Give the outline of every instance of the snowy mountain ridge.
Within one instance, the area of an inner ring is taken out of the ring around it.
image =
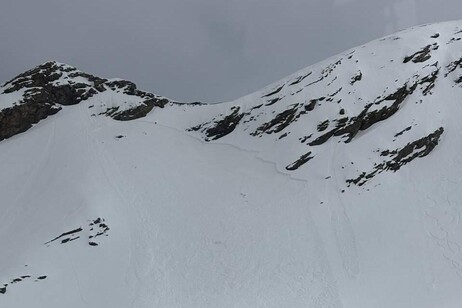
[[[134,83],[121,79],[106,79],[87,74],[69,65],[50,61],[20,75],[0,86],[0,158],[5,163],[0,182],[3,197],[0,220],[0,244],[7,252],[0,254],[0,301],[11,307],[28,307],[33,303],[49,307],[93,307],[97,305],[119,307],[355,307],[458,307],[462,301],[462,252],[460,192],[462,161],[459,154],[462,150],[459,99],[462,88],[462,25],[461,21],[415,27],[350,50],[302,70],[259,91],[236,100],[220,104],[182,103],[137,89]]]

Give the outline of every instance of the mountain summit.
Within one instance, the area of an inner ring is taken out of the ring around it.
[[[461,172],[462,22],[450,22],[412,28],[353,49],[302,70],[259,91],[236,100],[220,104],[182,103],[138,89],[134,83],[121,79],[103,79],[58,62],[47,62],[12,79],[0,86],[0,157],[2,161],[0,219],[0,304],[8,307],[246,307],[459,307],[462,300],[462,275]]]

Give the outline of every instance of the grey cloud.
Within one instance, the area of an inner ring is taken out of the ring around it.
[[[50,59],[58,60],[103,77],[122,77],[136,82],[141,88],[176,99],[187,101],[221,101],[234,99],[258,89],[297,70],[347,49],[406,27],[424,23],[456,19],[462,4],[456,0],[273,0],[136,0],[132,1],[112,0],[2,0],[0,12],[0,82],[4,81],[29,68]]]

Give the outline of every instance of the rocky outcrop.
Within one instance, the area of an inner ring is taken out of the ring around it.
[[[370,179],[383,172],[388,171],[396,172],[403,166],[411,162],[417,158],[421,158],[430,154],[438,144],[441,136],[444,132],[444,128],[441,127],[429,135],[409,143],[402,148],[391,151],[387,150],[381,152],[381,156],[389,158],[383,162],[375,165],[372,171],[361,173],[357,178],[346,180],[347,184],[351,185],[352,184],[361,186],[367,183]]]
[[[357,82],[361,81],[363,76],[362,72],[360,70],[358,73],[353,76],[350,82],[351,85],[353,85]]]
[[[32,102],[4,109],[0,111],[0,141],[11,137],[15,135],[26,131],[31,128],[33,124],[35,124],[51,115],[55,114],[62,109],[54,103],[42,102],[40,103]]]
[[[417,84],[410,86],[406,85],[397,90],[395,93],[389,95],[382,100],[385,101],[395,101],[389,106],[385,106],[380,109],[371,111],[370,109],[377,104],[371,103],[366,105],[361,113],[354,117],[350,118],[346,117],[336,120],[336,126],[331,130],[309,143],[310,146],[317,146],[322,144],[334,136],[346,136],[345,143],[351,142],[358,132],[367,129],[376,123],[384,120],[390,117],[397,112],[400,106],[408,95],[409,96],[416,88]]]
[[[135,84],[129,81],[121,80],[109,80],[97,77],[80,71],[70,66],[51,61],[43,64],[18,76],[7,82],[2,87],[2,93],[7,94],[19,91],[24,93],[22,99],[10,107],[0,110],[0,141],[26,131],[35,124],[48,117],[57,113],[65,106],[78,104],[100,93],[110,90],[123,93],[130,96],[135,96],[140,99],[140,103],[129,109],[121,110],[117,107],[112,107],[100,114],[110,116],[116,120],[124,121],[137,119],[145,116],[155,107],[163,108],[170,101],[166,99],[144,91],[138,90]]]
[[[226,116],[222,119],[215,121],[214,125],[205,130],[205,133],[207,137],[206,141],[219,139],[231,133],[237,126],[245,114],[239,112],[241,107],[232,107],[232,113]]]
[[[133,120],[144,117],[150,112],[151,112],[154,107],[164,108],[167,103],[170,102],[166,99],[161,99],[151,98],[146,100],[143,104],[133,108],[124,111],[112,113],[112,118],[120,121],[126,121]]]
[[[295,104],[288,109],[276,115],[273,119],[268,122],[264,123],[253,133],[250,135],[256,136],[260,135],[264,133],[268,134],[277,133],[281,131],[288,126],[293,122],[297,120],[300,115],[301,114],[297,114],[299,105]]]
[[[312,152],[309,152],[305,154],[301,156],[301,157],[291,164],[287,166],[286,165],[286,170],[290,171],[294,171],[296,170],[309,161],[315,157],[313,155],[312,157]]]
[[[428,45],[422,49],[423,50],[418,51],[412,55],[405,57],[404,61],[402,62],[407,63],[411,61],[414,63],[419,63],[424,62],[430,59],[431,57],[431,51],[433,50],[437,50],[440,46],[436,43],[435,43],[431,45]]]
[[[241,107],[235,106],[231,108],[231,113],[223,117],[218,119],[214,119],[213,121],[200,124],[190,128],[186,131],[200,131],[204,133],[206,137],[203,139],[206,141],[216,140],[221,138],[233,132],[243,118],[247,114],[239,112]]]

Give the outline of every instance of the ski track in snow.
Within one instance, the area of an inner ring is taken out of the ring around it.
[[[152,291],[148,292],[140,290],[149,287],[139,283],[134,285],[133,278],[140,282],[142,274],[147,268],[143,265],[142,257],[138,254],[134,254],[133,251],[143,251],[143,248],[150,249],[146,244],[146,235],[149,230],[149,226],[147,226],[134,203],[137,197],[133,193],[133,189],[130,189],[130,183],[116,183],[124,178],[119,172],[119,168],[111,157],[112,155],[105,148],[103,140],[99,140],[87,129],[86,136],[93,146],[92,148],[97,150],[96,156],[99,161],[98,166],[100,166],[102,173],[115,194],[128,208],[122,210],[128,218],[129,225],[135,226],[135,230],[129,230],[129,245],[127,265],[125,281],[133,296],[132,303],[132,307],[142,307],[140,299],[147,303],[152,299]],[[82,121],[82,128],[86,128],[91,127],[93,132],[103,129],[102,124],[92,117],[86,106],[80,105],[82,115],[87,115]],[[133,267],[135,271],[135,277],[131,277],[130,270]],[[123,187],[129,190],[123,191]],[[137,219],[132,219],[134,215]],[[140,225],[140,221],[145,223]]]
[[[337,185],[331,188],[328,181],[326,183],[324,197],[325,202],[329,205],[331,212],[331,222],[333,231],[336,237],[337,247],[343,261],[343,267],[348,276],[353,279],[357,277],[360,271],[359,264],[359,259],[356,247],[354,233],[345,208],[338,192],[338,182],[335,175],[334,177]],[[226,146],[247,153],[252,154],[255,159],[272,166],[276,172],[293,180],[308,183],[307,180],[293,177],[290,173],[281,171],[277,163],[264,159],[259,156],[260,152],[243,148],[230,143],[220,142],[209,143],[205,141],[197,136],[171,126],[144,120],[139,121],[155,125],[173,130],[181,134],[192,138],[207,146],[220,145]],[[335,168],[331,168],[331,164],[335,153],[334,149],[331,150],[332,156],[327,161],[326,174],[331,174],[331,170],[335,174]],[[329,202],[330,195],[336,195],[338,202]],[[335,148],[338,143],[331,143],[331,147]]]
[[[339,185],[336,172],[336,168],[331,168],[331,164],[333,163],[336,151],[337,143],[332,143],[331,156],[328,161],[327,174],[333,173],[333,177],[335,182],[333,186],[329,184],[331,181],[326,181],[326,200],[328,200],[331,195],[335,196],[337,200],[328,203],[332,211],[331,216],[332,227],[334,230],[338,249],[343,261],[343,267],[348,276],[352,279],[356,278],[360,273],[359,258],[356,246],[356,241],[352,225],[348,216],[342,199],[338,190]]]
[[[196,135],[187,132],[187,131],[168,125],[156,122],[144,120],[137,120],[140,122],[148,123],[152,125],[160,126],[168,129],[173,130],[183,135],[191,138],[199,142],[203,145],[208,146],[215,145],[219,145],[237,150],[241,152],[252,154],[253,157],[259,161],[269,165],[274,169],[274,171],[281,175],[285,176],[295,181],[304,182],[308,182],[304,179],[300,179],[293,176],[289,172],[285,172],[280,169],[277,163],[273,161],[264,159],[259,155],[261,151],[246,149],[231,143],[223,142],[219,140],[212,143],[207,142],[202,139]]]
[[[323,247],[323,243],[315,226],[313,225],[316,238],[316,245],[318,246],[319,254],[316,258],[317,262],[322,262],[318,265],[320,268],[313,277],[318,284],[321,284],[320,290],[307,290],[305,286],[294,286],[294,291],[298,290],[304,292],[318,294],[316,297],[312,297],[308,302],[312,302],[315,308],[325,308],[329,307],[341,308],[343,306],[339,298],[336,284],[333,279],[330,266],[325,255],[325,251]],[[290,181],[303,182],[305,188],[300,190],[299,194],[304,194],[308,191],[307,186],[307,181],[302,179],[292,178],[289,173],[282,172],[277,168],[277,164],[269,160],[265,160],[258,156],[258,151],[248,150],[232,144],[220,142],[214,143],[208,143],[194,135],[190,134],[185,131],[166,125],[144,120],[138,120],[138,122],[161,127],[175,132],[181,135],[192,139],[193,141],[209,147],[227,148],[237,150],[244,153],[252,155],[255,159],[265,164],[272,166],[277,173],[285,177]],[[347,245],[347,247],[338,247],[345,259],[344,262],[345,270],[351,274],[351,261],[349,255],[345,254],[345,250],[355,248]],[[153,227],[149,222],[143,221],[143,230],[148,230]],[[337,228],[338,232],[352,232],[347,226],[341,226],[341,231]],[[146,291],[152,293],[152,288]],[[138,298],[146,298],[146,293],[145,295]],[[152,232],[146,232],[146,234],[152,234]],[[340,235],[343,239],[346,235]],[[150,298],[151,302],[156,298]],[[140,215],[145,217],[149,215]],[[308,203],[306,208],[309,208]]]
[[[431,200],[434,204],[434,206],[429,208],[425,213],[426,218],[428,219],[430,228],[429,235],[437,247],[441,249],[442,256],[446,259],[457,275],[462,278],[462,252],[460,243],[457,235],[462,229],[460,224],[461,214],[458,209],[451,202],[448,197],[444,203],[439,203],[432,199],[431,197],[427,196],[427,199]]]

